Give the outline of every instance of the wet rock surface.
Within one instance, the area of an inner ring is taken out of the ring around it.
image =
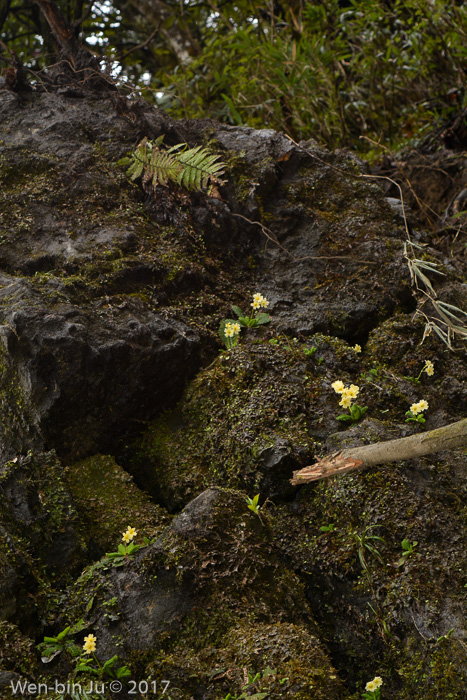
[[[465,416],[466,352],[460,343],[453,354],[432,333],[422,344],[424,321],[413,316],[417,303],[402,248],[408,234],[400,210],[351,153],[328,153],[312,143],[297,145],[277,132],[219,125],[211,121],[175,122],[140,101],[33,92],[22,97],[0,91],[0,534],[5,550],[0,579],[0,685],[7,698],[11,680],[109,681],[125,664],[134,682],[169,683],[171,700],[217,700],[224,698],[356,700],[374,675],[383,677],[383,698],[466,699],[466,456],[463,450],[376,468],[297,488],[288,483],[293,473],[327,452],[431,429]],[[165,134],[165,144],[211,145],[227,166],[216,198],[170,186],[150,190],[128,180],[118,161],[143,138]],[[410,234],[445,275],[431,280],[441,298],[466,309],[464,265],[411,213]],[[220,354],[219,321],[233,316],[232,304],[250,314],[252,293],[259,291],[268,298],[271,323],[243,331],[238,345]],[[353,426],[335,420],[343,410],[331,384],[337,380],[359,386],[358,405],[369,407],[364,419]],[[69,628],[48,664],[41,662],[37,644]],[[77,671],[77,657],[88,634],[97,636],[96,659],[87,655],[88,668]],[[405,422],[406,410],[422,398],[429,402],[425,425]],[[134,550],[121,539],[128,525],[136,529]],[[105,678],[97,667],[116,654],[118,659]],[[427,358],[435,362],[434,376],[421,372]],[[133,697],[128,684],[119,696]]]

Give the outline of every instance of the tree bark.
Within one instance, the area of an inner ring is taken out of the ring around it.
[[[455,423],[424,433],[420,433],[404,438],[347,449],[320,459],[314,464],[294,472],[291,481],[292,485],[298,485],[340,474],[356,469],[361,470],[375,465],[414,458],[444,450],[457,448],[467,444],[467,418]]]
[[[106,89],[117,90],[113,82],[102,74],[98,61],[88,49],[84,47],[75,34],[74,29],[68,23],[60,10],[53,0],[35,0],[47,22],[55,41],[60,48],[60,61],[49,71],[54,77],[56,82],[61,82],[66,84],[75,83],[85,84],[94,89]]]

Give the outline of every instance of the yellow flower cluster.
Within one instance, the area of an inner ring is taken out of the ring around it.
[[[84,642],[83,649],[86,654],[90,654],[96,650],[96,638],[93,634],[89,634],[89,635],[85,637]]]
[[[123,533],[123,535],[122,540],[127,544],[132,541],[135,536],[137,535],[137,531],[132,527],[128,526],[127,531]]]
[[[241,328],[239,323],[232,323],[228,322],[225,326],[224,331],[225,336],[228,337],[232,337],[239,334]]]
[[[377,690],[383,683],[382,678],[377,676],[371,681],[366,684],[365,689],[365,690],[369,692],[373,692]]]
[[[360,345],[358,344],[356,344],[353,348],[353,350],[357,353],[361,353],[362,349]]]
[[[338,404],[344,408],[348,408],[352,405],[352,400],[358,396],[359,392],[359,387],[353,384],[346,388],[344,384],[341,380],[337,380],[331,385],[335,392],[341,395],[341,400]]]
[[[416,415],[428,409],[429,405],[427,401],[422,399],[417,403],[412,404],[409,410],[413,413],[412,414]]]
[[[255,310],[261,308],[265,308],[269,305],[269,301],[259,293],[255,293],[253,296],[253,301],[251,305]]]
[[[434,366],[432,361],[428,360],[426,360],[425,363],[425,365],[422,371],[427,372],[425,373],[429,376],[432,376],[434,373]]]

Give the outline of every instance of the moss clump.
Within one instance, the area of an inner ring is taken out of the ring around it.
[[[2,620],[0,623],[0,671],[11,672],[22,675],[30,679],[34,678],[37,674],[37,656],[33,640],[23,634],[15,624]],[[15,697],[12,695],[8,694],[8,687],[1,686],[2,697]]]
[[[0,477],[0,523],[4,528],[5,542],[10,542],[11,556],[8,563],[21,572],[20,590],[24,584],[29,590],[35,590],[45,584],[43,577],[44,572],[53,576],[56,584],[67,582],[70,576],[81,568],[86,558],[86,549],[80,535],[80,521],[62,477],[62,467],[54,452],[32,454],[4,464]],[[33,612],[28,605],[29,613]]]
[[[35,433],[35,417],[27,397],[22,387],[20,373],[0,343],[0,410],[2,417],[0,430],[3,446],[6,452],[13,451],[19,453],[24,449],[24,445],[27,438],[33,438]]]
[[[134,484],[133,480],[115,461],[113,457],[104,455],[96,455],[65,468],[64,476],[65,480],[83,521],[87,540],[98,557],[106,551],[114,551],[121,540],[121,533],[130,525],[136,528],[141,537],[153,538],[160,533],[169,520],[167,513],[160,507],[151,503],[148,495],[142,491]]]
[[[251,675],[260,674],[261,676],[249,690],[259,692],[267,692],[269,700],[281,700],[285,697],[292,697],[297,700],[341,700],[346,694],[337,672],[333,667],[325,650],[317,638],[306,628],[288,623],[249,623],[245,621],[231,629],[224,641],[225,661],[229,659],[230,665],[239,669],[246,668]],[[231,686],[237,693],[244,684],[243,677],[240,685]]]

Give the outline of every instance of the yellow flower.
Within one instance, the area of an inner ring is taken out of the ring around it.
[[[373,680],[373,682],[376,686],[378,689],[383,683],[382,678],[380,677],[375,677]]]
[[[358,344],[356,344],[353,348],[353,349],[356,353],[360,353],[362,350],[361,346]]]
[[[434,366],[432,361],[428,360],[426,360],[424,369],[421,371],[425,371],[428,376],[432,376],[434,373]]]
[[[124,533],[123,532],[122,540],[126,543],[128,544],[133,538],[133,537],[128,531]]]
[[[368,682],[365,687],[365,690],[371,692],[372,692],[376,691],[379,686],[376,685],[374,680],[369,682]]]
[[[255,293],[253,296],[253,301],[251,305],[255,310],[260,308],[262,307],[266,308],[269,304],[269,301],[259,293]]]
[[[344,383],[340,380],[338,380],[331,384],[331,386],[335,392],[340,394],[341,393],[344,391]]]
[[[352,403],[352,399],[350,396],[346,395],[345,397],[344,395],[339,403],[340,407],[341,406],[344,408],[348,408],[350,407]]]
[[[351,384],[349,388],[346,391],[348,396],[349,396],[352,398],[356,398],[359,393],[359,387],[355,385]]]
[[[428,409],[429,405],[427,401],[422,399],[418,402],[419,412],[420,412],[424,411]]]
[[[412,413],[412,414],[416,415],[421,412],[420,404],[419,403],[415,403],[411,405],[410,410]]]
[[[135,528],[128,526],[127,531],[127,532],[131,539],[133,539],[137,534],[137,530],[136,532]]]
[[[233,337],[234,335],[238,335],[240,331],[240,324],[238,323],[233,323],[227,322],[224,328],[224,333],[226,337]]]
[[[96,650],[96,638],[93,634],[89,634],[86,638],[85,636],[84,642],[83,649],[86,654],[90,654]]]
[[[261,294],[256,292],[253,296],[253,301],[251,305],[255,310],[260,308],[261,306],[261,301],[263,298]]]

